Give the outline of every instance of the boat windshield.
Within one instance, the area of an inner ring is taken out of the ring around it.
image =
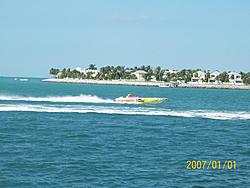
[[[137,96],[132,95],[134,94],[129,93],[127,96],[129,98],[133,98]]]

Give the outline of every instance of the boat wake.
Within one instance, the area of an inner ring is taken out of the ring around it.
[[[114,103],[114,101],[110,99],[104,99],[96,96],[90,95],[81,95],[77,96],[57,96],[39,97],[32,97],[14,96],[0,96],[0,100],[11,101],[24,101],[41,102],[55,102],[74,103]]]
[[[172,116],[177,117],[196,118],[194,117],[220,120],[250,120],[250,112],[230,112],[202,110],[183,111],[171,110],[153,108],[139,107],[123,107],[91,106],[67,105],[46,105],[12,104],[0,104],[0,112],[8,111],[25,112],[36,112],[59,113],[90,113],[109,114],[132,115],[158,116]]]

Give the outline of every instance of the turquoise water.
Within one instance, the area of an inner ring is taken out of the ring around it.
[[[12,78],[0,78],[0,187],[197,187],[216,187],[221,186],[230,187],[247,187],[250,183],[249,177],[250,173],[250,91],[235,90],[161,88],[100,85],[91,85],[43,83],[38,79],[29,79],[27,82]],[[186,160],[237,160],[237,169],[212,170],[214,169],[186,170]],[[113,102],[114,98],[128,94],[133,93],[140,96],[161,97],[169,97],[169,102],[153,105],[119,104]]]

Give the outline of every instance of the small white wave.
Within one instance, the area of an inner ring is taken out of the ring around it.
[[[14,96],[0,96],[0,100],[13,101],[25,101],[42,102],[65,102],[70,103],[68,102],[75,103],[113,103],[114,101],[110,99],[103,99],[99,97],[91,95],[81,95],[77,96],[57,96],[39,97],[32,97]]]
[[[133,115],[159,116],[168,116],[194,118],[194,117],[211,119],[222,120],[237,120],[241,119],[250,120],[250,112],[232,112],[210,111],[206,110],[200,111],[182,111],[158,109],[154,108],[134,107],[121,107],[89,106],[65,105],[59,105],[55,106],[51,105],[35,105],[21,104],[17,105],[7,104],[0,104],[0,111],[7,111],[40,112],[65,113],[93,113],[110,114]]]
[[[20,78],[19,81],[25,82],[30,80],[25,78]]]

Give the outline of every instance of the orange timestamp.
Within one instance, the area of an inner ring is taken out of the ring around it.
[[[224,161],[218,160],[187,160],[186,163],[186,169],[189,170],[210,170],[208,169],[217,170],[236,170],[237,168],[237,164],[236,160],[222,160]]]

